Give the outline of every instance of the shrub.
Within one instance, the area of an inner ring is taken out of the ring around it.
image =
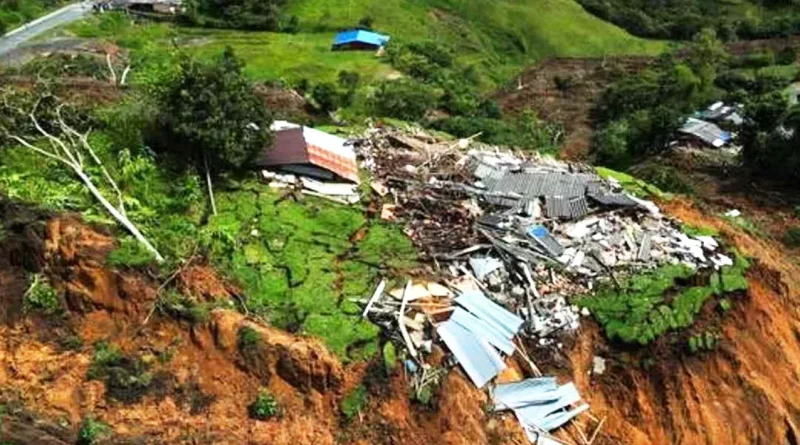
[[[655,165],[651,164],[643,168],[636,169],[635,175],[667,192],[686,194],[693,194],[694,190],[693,186],[685,180],[683,175],[679,171],[672,167],[661,165]]]
[[[331,83],[323,83],[315,86],[313,89],[311,94],[312,98],[317,104],[320,110],[325,113],[331,112],[336,110],[341,106],[342,98],[335,85]]]
[[[368,395],[365,386],[358,386],[353,390],[342,400],[340,408],[346,420],[350,421],[354,418],[366,407],[368,400]]]
[[[800,247],[800,227],[793,227],[788,230],[784,237],[784,242],[787,246],[792,247]]]
[[[30,286],[27,292],[25,293],[23,306],[26,311],[37,311],[47,315],[60,315],[65,311],[57,291],[52,286],[46,278],[39,274],[37,274],[32,277]]]
[[[111,435],[112,431],[110,427],[104,423],[94,419],[93,417],[88,417],[83,420],[82,425],[79,431],[77,443],[80,445],[91,445],[97,443],[102,439]]]
[[[438,93],[432,88],[424,84],[408,79],[385,80],[379,84],[373,98],[373,105],[376,116],[395,118],[410,121],[419,121],[423,119],[427,112],[435,107],[438,101]]]
[[[254,401],[248,406],[248,414],[250,418],[258,420],[268,420],[280,415],[280,408],[274,396],[266,390],[261,390]]]
[[[794,64],[797,60],[797,52],[794,48],[790,47],[786,47],[778,52],[775,56],[775,62],[780,65],[789,65]]]
[[[247,326],[242,326],[238,331],[238,341],[237,345],[240,350],[246,350],[251,349],[260,345],[262,340],[260,334],[254,328]]]

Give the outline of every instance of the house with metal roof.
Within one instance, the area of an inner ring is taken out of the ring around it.
[[[329,181],[344,180],[355,183],[359,183],[358,168],[355,152],[345,139],[321,131],[316,129],[284,121],[275,121],[270,128],[275,132],[272,146],[265,150],[257,159],[255,163],[255,167],[279,170],[285,172]]]
[[[334,39],[332,50],[376,50],[385,46],[391,38],[389,36],[366,30],[360,29],[352,29],[337,33]]]
[[[688,118],[686,123],[677,131],[686,137],[697,141],[703,144],[716,148],[720,148],[728,144],[733,138],[732,134],[723,130],[718,126],[712,123],[693,118]]]

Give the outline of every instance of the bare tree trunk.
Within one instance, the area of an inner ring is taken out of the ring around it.
[[[145,249],[154,255],[158,262],[163,262],[164,258],[160,254],[155,248],[143,235],[133,223],[106,199],[93,183],[90,177],[85,174],[81,169],[73,169],[78,176],[94,196],[116,220],[122,224],[137,240],[144,245]]]
[[[214,195],[212,182],[209,168],[207,155],[204,154],[204,161],[205,173],[208,191],[213,215],[218,215],[217,211]]]
[[[146,250],[154,255],[158,262],[163,262],[164,259],[157,250],[128,218],[125,214],[123,197],[116,183],[95,153],[88,140],[88,134],[82,135],[64,122],[60,114],[60,107],[57,111],[60,125],[67,138],[62,139],[48,132],[40,125],[35,116],[38,101],[33,111],[28,115],[37,129],[46,139],[50,143],[51,151],[41,148],[16,135],[10,134],[8,136],[32,151],[54,160],[70,168],[109,213],[144,246]],[[103,176],[116,193],[119,200],[119,209],[111,204],[101,193],[85,170],[81,148],[85,149],[102,170]]]
[[[116,85],[117,83],[117,76],[112,63],[111,59],[111,55],[107,52],[106,57],[107,66],[110,72],[110,77],[109,79],[111,84]]]

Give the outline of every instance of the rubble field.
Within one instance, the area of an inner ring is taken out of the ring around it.
[[[690,327],[709,297],[746,289],[747,261],[712,237],[689,230],[681,221],[664,215],[656,204],[627,192],[612,175],[600,175],[590,166],[559,161],[532,153],[515,153],[465,140],[442,142],[424,133],[375,128],[353,143],[364,167],[372,173],[372,188],[382,198],[381,218],[400,223],[430,266],[434,279],[407,283],[403,289],[390,289],[382,281],[372,295],[354,299],[364,307],[363,316],[372,320],[407,350],[406,368],[417,387],[433,380],[440,364],[426,361],[439,344],[451,352],[443,366],[458,364],[477,387],[491,386],[493,379],[509,367],[503,357],[515,356],[531,379],[519,384],[512,396],[539,403],[504,406],[495,395],[495,409],[512,408],[532,443],[543,438],[561,443],[548,433],[588,409],[573,387],[552,386],[530,357],[544,350],[561,350],[563,338],[577,336],[583,318],[594,315],[610,340],[645,345],[668,331]],[[594,372],[602,373],[605,366],[602,358],[597,357]]]

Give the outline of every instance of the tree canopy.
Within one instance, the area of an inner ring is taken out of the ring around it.
[[[186,11],[183,16],[184,20],[197,26],[220,28],[227,28],[274,31],[280,29],[281,8],[286,5],[287,0],[189,0],[186,5]]]
[[[187,57],[182,60],[177,74],[159,88],[158,95],[159,111],[157,120],[159,129],[159,145],[179,159],[199,165],[207,160],[215,172],[239,169],[251,162],[271,141],[270,127],[272,120],[269,112],[257,96],[248,80],[242,74],[243,65],[229,47],[215,63],[204,64]]]

